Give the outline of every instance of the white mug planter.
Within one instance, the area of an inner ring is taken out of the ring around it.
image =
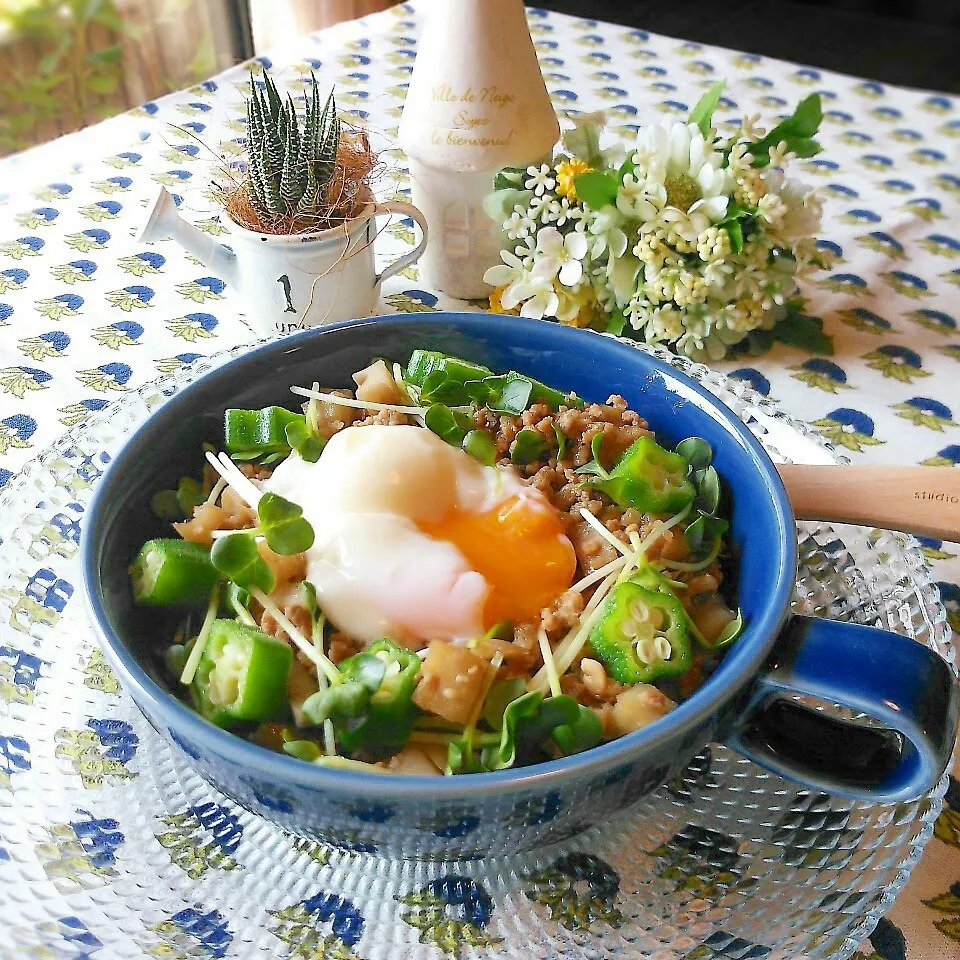
[[[171,195],[163,187],[151,208],[139,240],[152,241],[170,237],[222,278],[239,289],[246,300],[245,312],[250,325],[263,336],[281,335],[309,327],[372,315],[376,310],[382,282],[419,259],[427,243],[427,223],[419,208],[401,201],[368,204],[357,217],[339,226],[308,234],[278,235],[262,234],[239,226],[225,212],[222,220],[230,235],[228,247],[181,218]],[[413,250],[397,259],[379,274],[374,271],[374,243],[377,234],[376,217],[398,215],[411,217],[420,227],[423,237]]]

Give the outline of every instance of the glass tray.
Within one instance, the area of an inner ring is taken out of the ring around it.
[[[689,960],[785,960],[802,956],[844,960],[870,931],[905,883],[933,829],[947,781],[917,802],[870,805],[805,791],[716,744],[704,750],[681,775],[602,828],[531,855],[466,863],[380,861],[360,841],[350,854],[292,837],[234,806],[181,765],[134,708],[95,647],[80,597],[78,546],[84,511],[110,456],[158,403],[243,348],[206,359],[128,395],[69,431],[2,491],[0,506],[0,960],[55,958],[297,958],[301,960],[433,960],[481,957]],[[802,523],[795,606],[799,611],[880,626],[906,634],[954,661],[946,617],[917,545],[898,536],[858,528]],[[827,463],[839,459],[814,435],[742,382],[652,350],[696,378],[747,421],[775,459]]]

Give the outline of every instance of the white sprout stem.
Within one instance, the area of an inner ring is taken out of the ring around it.
[[[636,548],[636,551],[645,553],[651,544],[661,537],[663,533],[682,521],[689,513],[692,508],[692,502],[676,514],[665,521],[659,521],[657,525],[652,529]]]
[[[315,647],[284,614],[273,600],[257,587],[251,587],[249,592],[277,622],[298,648],[321,670],[325,673],[328,680],[333,684],[339,683],[342,679],[335,664]]]
[[[570,591],[577,592],[582,592],[590,586],[602,580],[611,573],[619,570],[626,564],[630,562],[631,557],[625,556],[620,556],[594,571],[570,587]]]
[[[474,729],[488,693],[504,660],[502,653],[498,650],[490,661],[478,698],[474,704],[465,727],[465,731]]]
[[[334,726],[332,720],[328,718],[323,722],[322,727],[325,753],[329,756],[337,755]],[[320,657],[325,657],[323,646],[324,629],[326,618],[321,612],[314,627],[313,638],[314,649]],[[318,685],[321,690],[328,687],[328,677],[318,668]]]
[[[579,511],[583,518],[595,531],[621,554],[628,557],[632,551],[624,544],[601,523],[594,515],[584,508],[582,506]]]
[[[226,479],[220,475],[215,484],[214,484],[206,501],[207,504],[215,504],[224,490],[228,485]]]
[[[548,680],[552,696],[560,696],[562,692],[560,684],[560,679],[557,670],[553,654],[547,633],[541,622],[538,632],[538,639],[543,660],[547,673]]]
[[[584,610],[578,625],[572,629],[560,643],[554,653],[554,662],[559,677],[565,674],[583,645],[593,625],[602,602],[617,581],[617,572],[610,574],[597,588]],[[545,694],[550,685],[547,668],[545,664],[527,685],[528,690],[537,690]]]
[[[336,746],[334,726],[332,720],[328,718],[324,722],[322,727],[323,731],[324,747],[326,755],[331,757],[338,756]]]
[[[423,414],[425,408],[360,400],[349,397],[343,397],[336,394],[327,393],[297,386],[291,386],[291,392],[297,395],[328,402],[334,405],[348,407],[376,412],[383,411],[391,411],[409,415]]]
[[[180,677],[180,682],[185,685],[190,685],[193,681],[198,667],[208,641],[212,626],[217,614],[219,595],[219,587],[215,585],[211,592],[207,610],[202,625]]]
[[[248,478],[241,472],[225,453],[216,456],[210,451],[206,451],[205,456],[208,462],[227,483],[251,508],[256,509],[263,492]]]
[[[251,530],[257,528],[240,528],[238,529],[218,529],[210,532],[210,536],[214,540],[222,539],[229,536],[237,534],[249,534]],[[265,539],[262,534],[255,534],[255,540],[261,541]]]

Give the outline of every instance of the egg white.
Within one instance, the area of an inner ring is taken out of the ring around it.
[[[483,612],[490,588],[486,579],[470,565],[457,546],[425,535],[416,524],[438,521],[455,508],[484,513],[510,497],[519,496],[544,503],[542,496],[508,468],[485,466],[421,427],[372,425],[345,429],[331,437],[318,463],[307,463],[294,453],[278,466],[264,487],[300,505],[315,532],[315,543],[307,553],[307,577],[316,588],[320,604],[334,626],[367,643],[386,635],[414,646],[428,638],[463,642],[484,633]]]

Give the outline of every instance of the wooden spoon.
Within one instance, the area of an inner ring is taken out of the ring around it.
[[[893,530],[960,543],[960,468],[954,467],[776,464],[797,518],[864,525]]]

